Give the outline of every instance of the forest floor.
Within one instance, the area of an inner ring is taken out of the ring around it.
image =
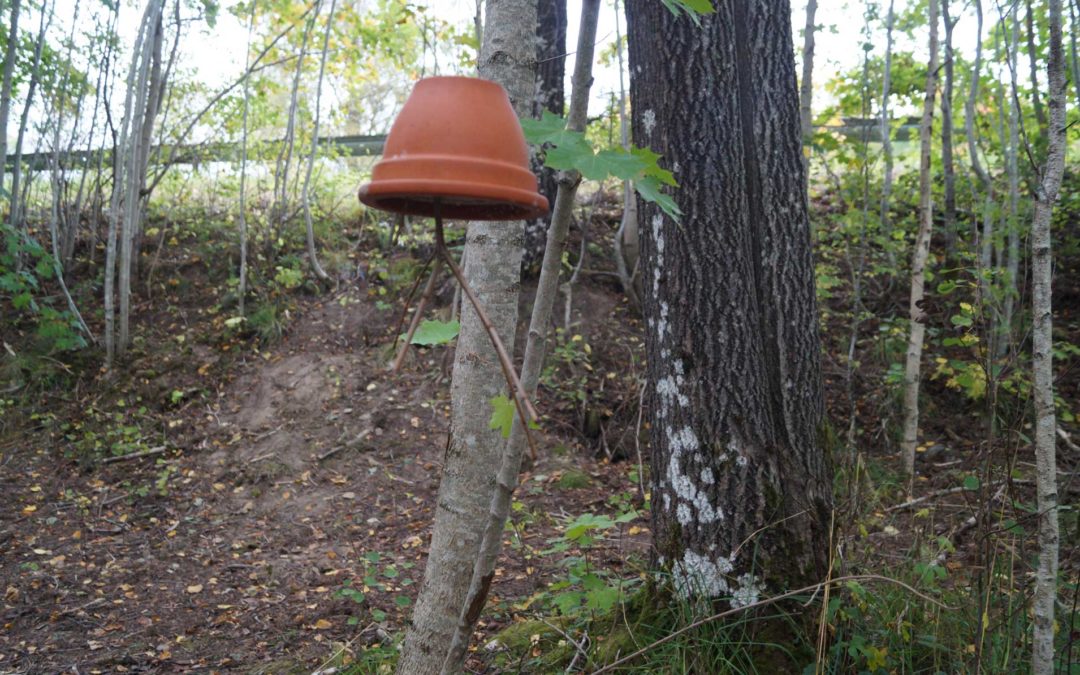
[[[218,283],[194,250],[179,246],[168,255],[169,296],[142,300],[137,319],[141,339],[121,374],[88,370],[67,391],[40,391],[31,417],[6,414],[0,425],[0,590],[0,673],[204,672],[310,672],[389,643],[405,627],[422,574],[449,423],[448,356],[444,347],[413,351],[399,376],[386,371],[402,307],[384,303],[373,278],[342,283],[334,292],[297,298],[281,341],[260,347],[225,330]],[[641,322],[606,275],[588,275],[574,293],[571,329],[558,338],[537,407],[546,415],[539,459],[523,474],[515,516],[470,663],[475,672],[494,671],[485,646],[498,629],[528,613],[529,599],[566,574],[549,542],[561,534],[567,520],[588,512],[616,515],[644,505],[638,461],[648,435],[637,414],[644,363]],[[851,547],[852,566],[887,568],[913,548],[916,530],[958,537],[951,565],[963,566],[979,556],[976,540],[963,534],[967,518],[981,511],[976,494],[941,493],[933,524],[917,524],[910,509],[886,510],[902,500],[902,489],[883,489],[880,482],[868,488],[879,494],[838,506],[867,528]],[[923,432],[928,453],[918,494],[952,489],[988,461],[982,430],[958,395],[933,380],[925,385],[935,401]],[[855,380],[854,391],[866,461],[875,482],[896,475],[896,448],[885,429],[895,421],[894,400],[880,391],[881,371],[870,370]],[[636,575],[648,556],[648,515],[643,510],[637,519],[610,530],[590,553],[594,563],[617,574]],[[824,363],[829,415],[842,434],[851,408],[843,368],[835,358]],[[1073,305],[1060,310],[1076,336],[1080,296],[1072,276]],[[826,345],[843,343],[843,321],[832,327],[826,311]],[[1077,569],[1075,541],[1062,552],[1065,569]],[[1022,466],[1017,490],[1030,493],[1031,470]],[[129,454],[87,452],[95,446],[128,448]],[[1074,473],[1080,455],[1063,456],[1062,469]]]

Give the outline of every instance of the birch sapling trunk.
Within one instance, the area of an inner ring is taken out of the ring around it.
[[[129,158],[131,152],[130,139],[137,109],[136,92],[141,89],[136,86],[143,76],[144,46],[151,9],[149,5],[143,15],[136,38],[128,71],[123,115],[120,127],[115,137],[113,152],[113,171],[112,192],[110,199],[108,231],[106,237],[106,250],[104,291],[106,366],[110,367],[121,351],[117,343],[116,316],[116,288],[118,263],[117,258],[117,243],[125,216],[123,212],[131,165]]]
[[[914,466],[919,427],[919,410],[918,401],[926,316],[921,306],[924,299],[925,271],[929,254],[933,222],[931,182],[932,125],[937,84],[938,56],[938,4],[932,0],[929,4],[929,54],[923,110],[920,126],[920,142],[919,227],[912,258],[909,309],[910,324],[905,363],[904,386],[904,415],[901,450],[905,471],[909,479],[908,492],[913,492],[915,470]]]
[[[42,55],[46,32],[51,24],[56,2],[51,2],[47,11],[43,6],[40,21],[23,109],[20,119],[15,148],[12,174],[11,191],[9,197],[9,223],[18,230],[21,240],[26,238],[25,225],[21,216],[22,202],[20,193],[22,149],[29,119],[29,115],[40,79]],[[21,250],[16,252],[16,268],[21,271],[22,256]]]
[[[955,167],[953,147],[953,119],[952,108],[954,84],[954,70],[953,31],[958,19],[954,20],[950,14],[949,0],[941,0],[941,9],[945,33],[943,71],[944,69],[944,83],[941,104],[942,123],[941,128],[942,159],[944,187],[943,222],[942,227],[950,256],[956,252],[956,216]]]
[[[1012,91],[1002,96],[1006,99],[1008,139],[1004,143],[1006,168],[1008,184],[1008,233],[1007,282],[1008,290],[1005,300],[1003,324],[1006,332],[1006,340],[999,354],[1004,355],[1006,349],[1010,351],[1014,348],[1014,307],[1018,298],[1020,249],[1019,190],[1019,171],[1018,160],[1019,138],[1019,110],[1016,97],[1015,73],[1019,36],[1018,20],[1013,18],[1011,36],[1007,30],[1002,31],[1009,37],[1006,41],[1006,58],[1013,76]]]
[[[120,233],[121,249],[118,274],[120,312],[117,333],[117,351],[122,356],[130,344],[130,318],[132,274],[135,268],[134,245],[136,234],[140,227],[147,165],[154,121],[160,99],[161,65],[163,37],[163,16],[164,0],[150,0],[147,6],[147,21],[145,25],[148,41],[142,54],[136,86],[135,106],[128,158],[129,166],[125,173],[126,185],[124,216]]]
[[[889,6],[886,18],[886,44],[884,58],[884,67],[882,87],[881,118],[882,151],[883,157],[883,180],[880,211],[880,227],[886,242],[892,242],[891,215],[890,211],[892,182],[893,159],[891,137],[891,122],[889,110],[889,103],[891,95],[891,72],[893,45],[893,31],[895,19],[894,6],[894,0],[890,0]],[[892,260],[892,249],[890,244],[888,253],[890,261]]]
[[[318,138],[320,122],[321,102],[321,92],[328,50],[329,37],[333,28],[333,22],[336,6],[336,0],[331,0],[322,49],[316,93],[316,101],[312,134],[312,145],[307,164],[301,198],[304,211],[307,246],[312,271],[320,281],[328,281],[329,277],[320,264],[317,255],[310,204],[310,183],[314,164],[318,149]]]
[[[7,45],[4,56],[2,82],[0,86],[0,190],[3,190],[7,153],[8,123],[9,119],[14,70],[17,55],[18,37],[18,25],[21,7],[21,0],[12,0],[10,12],[10,21]],[[9,204],[10,200],[14,197],[9,197]]]
[[[468,595],[461,614],[449,656],[443,666],[443,672],[456,672],[461,668],[473,629],[489,593],[513,494],[516,488],[526,441],[526,429],[517,415],[499,461],[499,468],[481,543],[473,572]],[[521,374],[521,379],[529,400],[535,397],[543,364],[553,308],[558,292],[563,252],[581,175],[575,170],[559,171],[557,191],[529,327]],[[566,128],[572,131],[583,131],[586,125],[589,94],[592,82],[592,66],[600,0],[583,0],[569,111]]]
[[[623,181],[623,212],[615,238],[614,245],[616,267],[623,290],[634,308],[641,311],[641,291],[637,272],[639,268],[640,248],[639,224],[637,214],[637,201],[632,181]],[[616,52],[619,71],[619,109],[620,141],[625,150],[630,150],[629,123],[627,115],[627,99],[625,81],[625,69],[620,22],[622,9],[619,0],[615,0]]]
[[[479,317],[469,303],[462,303],[460,332],[457,339],[451,389],[452,414],[450,439],[437,499],[432,538],[423,580],[397,670],[398,674],[437,673],[443,668],[464,608],[495,487],[495,477],[504,440],[498,431],[489,428],[492,398],[506,394],[504,375]],[[512,352],[516,328],[524,222],[476,221],[468,225],[464,257],[464,274],[504,344]],[[488,0],[478,75],[503,85],[519,118],[531,114],[536,62],[535,42],[536,0]]]
[[[245,71],[243,75],[243,100],[239,197],[238,232],[240,243],[240,252],[238,290],[238,312],[241,317],[245,316],[245,307],[247,287],[247,263],[248,251],[246,209],[246,183],[247,173],[248,131],[248,122],[250,98],[249,79],[251,74],[250,69],[250,59],[251,37],[255,20],[255,5],[253,2],[249,19],[245,52]]]
[[[1029,69],[1029,74],[1032,96],[1032,103],[1039,128],[1045,136],[1047,129],[1047,119],[1045,109],[1043,105],[1038,75],[1039,71],[1039,58],[1035,42],[1036,36],[1036,25],[1031,0],[1026,0],[1025,4],[1026,40]]]
[[[295,144],[295,129],[299,106],[298,101],[299,87],[311,31],[321,9],[321,0],[317,0],[310,18],[306,21],[291,87],[290,101],[287,117],[285,134],[282,147],[279,152],[274,175],[274,205],[271,209],[271,218],[277,228],[276,235],[280,236],[284,230],[288,217],[288,179],[290,172],[293,149]]]
[[[979,156],[978,139],[978,131],[975,124],[975,102],[979,94],[982,58],[982,37],[983,13],[981,0],[975,0],[977,26],[975,58],[972,67],[972,75],[969,93],[965,105],[965,123],[970,163],[983,191],[982,225],[981,231],[977,221],[973,226],[973,241],[978,247],[977,264],[979,286],[983,309],[990,314],[990,342],[988,354],[993,354],[996,350],[995,344],[998,338],[1000,321],[993,295],[992,277],[994,264],[992,255],[994,238],[994,187],[992,178],[983,166]]]
[[[1033,326],[1033,368],[1035,415],[1035,438],[1039,558],[1033,607],[1034,618],[1032,672],[1038,675],[1050,675],[1055,671],[1054,646],[1059,544],[1055,409],[1054,405],[1052,311],[1052,246],[1050,224],[1053,209],[1058,197],[1064,172],[1066,146],[1065,73],[1062,30],[1062,0],[1049,0],[1049,21],[1048,100],[1049,112],[1046,162],[1038,192],[1032,224]]]
[[[803,40],[802,63],[802,75],[800,85],[800,125],[802,137],[803,149],[802,159],[806,181],[809,185],[811,148],[813,137],[812,98],[813,93],[812,80],[814,62],[817,0],[808,0],[806,8],[806,17]]]

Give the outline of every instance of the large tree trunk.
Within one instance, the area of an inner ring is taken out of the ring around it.
[[[812,78],[814,62],[817,0],[808,0],[806,7],[802,57],[802,75],[800,85],[800,105],[799,112],[803,149],[802,153],[805,178],[808,184],[812,141],[813,137],[812,100],[813,95]]]
[[[408,675],[439,672],[445,662],[467,596],[495,486],[495,477],[504,440],[498,431],[489,429],[492,397],[505,393],[504,377],[489,338],[471,305],[463,303],[451,388],[452,407],[451,434],[438,495],[432,539],[423,582],[405,641],[397,672]],[[512,351],[516,331],[523,221],[493,222],[470,222],[466,239],[464,273],[504,344]],[[480,76],[504,85],[520,117],[530,115],[535,73],[535,42],[536,0],[488,0],[479,71]]]
[[[733,605],[749,605],[761,591],[819,579],[826,574],[832,479],[818,437],[822,420],[819,343],[809,225],[802,159],[798,94],[788,1],[724,0],[696,26],[687,18],[676,18],[656,0],[631,0],[627,3],[634,138],[660,154],[681,185],[673,195],[684,215],[678,224],[651,203],[641,201],[646,330],[651,424],[652,515],[656,563],[672,571],[678,592],[730,598]]]
[[[929,4],[929,51],[923,111],[920,127],[920,173],[919,206],[920,223],[913,251],[909,305],[910,326],[905,363],[904,388],[904,415],[901,450],[906,474],[909,479],[909,493],[913,487],[915,452],[918,439],[919,411],[918,403],[922,355],[925,333],[925,315],[921,306],[924,298],[925,270],[929,254],[933,222],[931,176],[932,124],[937,83],[938,55],[938,4],[932,0]]]
[[[567,16],[566,0],[538,0],[536,34],[537,56],[535,92],[532,104],[532,116],[540,118],[545,110],[561,116],[564,114],[565,100],[564,85],[565,75]],[[526,222],[522,266],[525,271],[534,270],[540,263],[544,254],[546,235],[551,219],[549,215]],[[537,160],[533,168],[538,174],[540,191],[553,205],[558,187],[555,170],[543,167]]]
[[[1047,156],[1032,223],[1033,323],[1033,367],[1035,414],[1035,449],[1037,469],[1037,497],[1039,557],[1033,606],[1034,626],[1032,671],[1038,675],[1054,673],[1054,644],[1059,542],[1056,449],[1056,425],[1053,388],[1052,287],[1052,252],[1050,224],[1053,207],[1058,197],[1064,170],[1066,141],[1065,76],[1062,30],[1062,0],[1049,0],[1049,61],[1048,65],[1049,109]]]

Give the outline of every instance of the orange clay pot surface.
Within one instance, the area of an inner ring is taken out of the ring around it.
[[[383,157],[374,167],[371,182],[360,187],[359,200],[376,209],[413,215],[433,216],[436,199],[440,204],[440,214],[448,219],[515,220],[539,217],[548,211],[548,201],[537,191],[537,181],[529,166],[529,152],[519,123],[505,90],[495,82],[469,77],[431,77],[418,81],[392,126],[385,144]]]

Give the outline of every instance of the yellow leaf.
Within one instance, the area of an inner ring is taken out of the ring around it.
[[[37,505],[28,505],[21,510],[24,515],[29,515],[37,511]]]
[[[186,592],[190,594],[195,594],[200,593],[203,589],[203,584],[196,584],[194,585],[190,585],[186,588]]]
[[[333,624],[328,620],[324,619],[320,619],[314,624],[314,628],[318,630],[324,630],[330,628]]]

